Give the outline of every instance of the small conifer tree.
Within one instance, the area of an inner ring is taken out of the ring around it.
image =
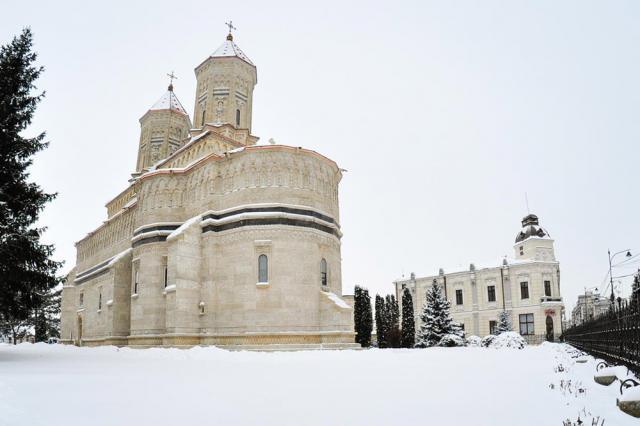
[[[401,347],[406,348],[412,348],[415,344],[415,322],[413,304],[412,296],[409,290],[405,288],[402,295],[402,317],[401,340]]]
[[[496,327],[495,334],[500,334],[504,332],[512,331],[511,314],[503,309],[498,315],[498,321]]]
[[[452,321],[449,310],[450,308],[450,303],[444,296],[435,279],[432,285],[427,291],[426,299],[421,316],[422,323],[417,334],[415,346],[421,348],[431,347],[438,345],[443,336],[450,334],[454,334],[460,337],[463,335],[460,325]]]
[[[376,295],[375,304],[375,315],[376,329],[378,348],[384,348],[388,347],[387,344],[385,332],[386,327],[385,308],[385,301],[380,295]]]

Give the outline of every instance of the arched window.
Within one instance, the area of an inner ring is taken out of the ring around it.
[[[202,114],[202,120],[201,118],[202,122],[201,125],[204,126],[205,122],[205,116],[206,110],[203,109]]]
[[[240,126],[240,111],[238,108],[236,111],[236,126]]]
[[[327,264],[326,260],[322,257],[320,264],[320,269],[321,275],[320,273],[321,281],[321,285],[323,286],[327,286],[328,281],[327,280]]]
[[[259,256],[258,261],[258,282],[263,283],[267,283],[268,281],[268,259],[266,255],[263,254]]]

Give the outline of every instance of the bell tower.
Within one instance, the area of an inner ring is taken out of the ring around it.
[[[232,30],[236,28],[229,21],[229,32],[223,44],[217,49],[203,62],[195,68],[197,83],[194,113],[194,127],[201,128],[206,124],[220,125],[229,124],[238,129],[246,129],[251,133],[253,91],[257,81],[257,71],[255,66],[233,40]]]
[[[522,227],[520,231],[516,236],[514,248],[516,259],[521,260],[550,261],[556,261],[554,250],[554,241],[546,230],[540,226],[538,217],[533,214],[529,214],[521,220]]]
[[[170,73],[171,82],[168,89],[156,103],[140,118],[141,132],[136,170],[139,174],[144,169],[169,156],[181,147],[191,127],[191,122],[188,115],[174,93],[172,81],[176,76]]]

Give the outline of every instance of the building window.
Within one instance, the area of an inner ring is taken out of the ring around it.
[[[134,279],[133,294],[138,294],[139,280],[139,271],[137,270],[135,270],[134,275]]]
[[[259,256],[258,261],[258,282],[263,283],[267,283],[268,281],[268,259],[266,255],[263,254]]]
[[[80,292],[79,297],[79,306],[82,307],[84,306],[84,293],[82,292]]]
[[[524,255],[524,250],[522,245],[521,247],[520,245],[519,250],[520,255]]]
[[[166,288],[168,284],[168,270],[167,266],[164,266],[163,277],[163,281],[165,289]]]
[[[102,290],[100,287],[99,291],[98,306],[98,310],[101,310],[102,308]]]
[[[236,111],[236,126],[240,126],[240,111],[238,108]]]
[[[519,314],[520,335],[534,335],[534,314],[530,313],[531,314]]]
[[[529,299],[529,291],[528,282],[525,281],[520,283],[521,293],[521,299]]]
[[[321,285],[323,286],[327,286],[328,282],[327,277],[327,264],[326,259],[322,258],[320,263],[320,267],[321,275],[320,273],[321,281]]]
[[[203,109],[202,113],[201,122],[202,124],[200,125],[204,126],[205,122],[205,116],[206,110]]]
[[[489,321],[489,327],[491,336],[492,335],[496,334],[497,325],[497,321],[493,320],[491,321]]]
[[[544,286],[545,296],[551,297],[551,281],[547,280],[544,281]]]
[[[458,305],[462,305],[463,303],[463,293],[462,289],[457,289],[456,292],[456,304]]]
[[[496,300],[495,286],[491,285],[492,286],[488,286],[487,289],[488,302],[495,302]]]

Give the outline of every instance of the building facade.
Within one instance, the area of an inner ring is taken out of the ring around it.
[[[208,344],[240,348],[355,347],[352,309],[341,297],[341,229],[339,223],[338,185],[343,174],[335,162],[316,152],[298,147],[279,145],[257,145],[258,138],[251,133],[253,91],[257,81],[256,67],[229,35],[221,46],[194,69],[197,80],[195,111],[192,121],[169,85],[168,91],[140,118],[141,131],[136,168],[126,188],[106,204],[107,221],[76,243],[77,261],[63,288],[61,327],[62,342],[86,345],[185,346]]]
[[[462,325],[466,335],[486,336],[493,333],[498,321],[498,314],[503,310],[510,313],[514,331],[519,331],[530,343],[558,339],[562,331],[562,312],[564,308],[560,291],[560,268],[554,252],[553,241],[546,230],[540,227],[537,216],[529,214],[522,221],[522,228],[517,235],[514,247],[515,255],[513,259],[504,259],[501,265],[486,267],[476,267],[473,263],[466,271],[446,272],[442,268],[436,276],[416,277],[413,273],[410,278],[394,281],[397,300],[401,303],[403,289],[408,288],[413,298],[416,326],[417,330],[421,323],[420,316],[426,297],[426,292],[434,281],[441,287],[451,305],[451,312],[453,319]]]
[[[579,325],[584,322],[599,316],[609,311],[612,305],[610,299],[592,291],[585,291],[585,295],[579,295],[577,302],[571,313],[571,326]]]

